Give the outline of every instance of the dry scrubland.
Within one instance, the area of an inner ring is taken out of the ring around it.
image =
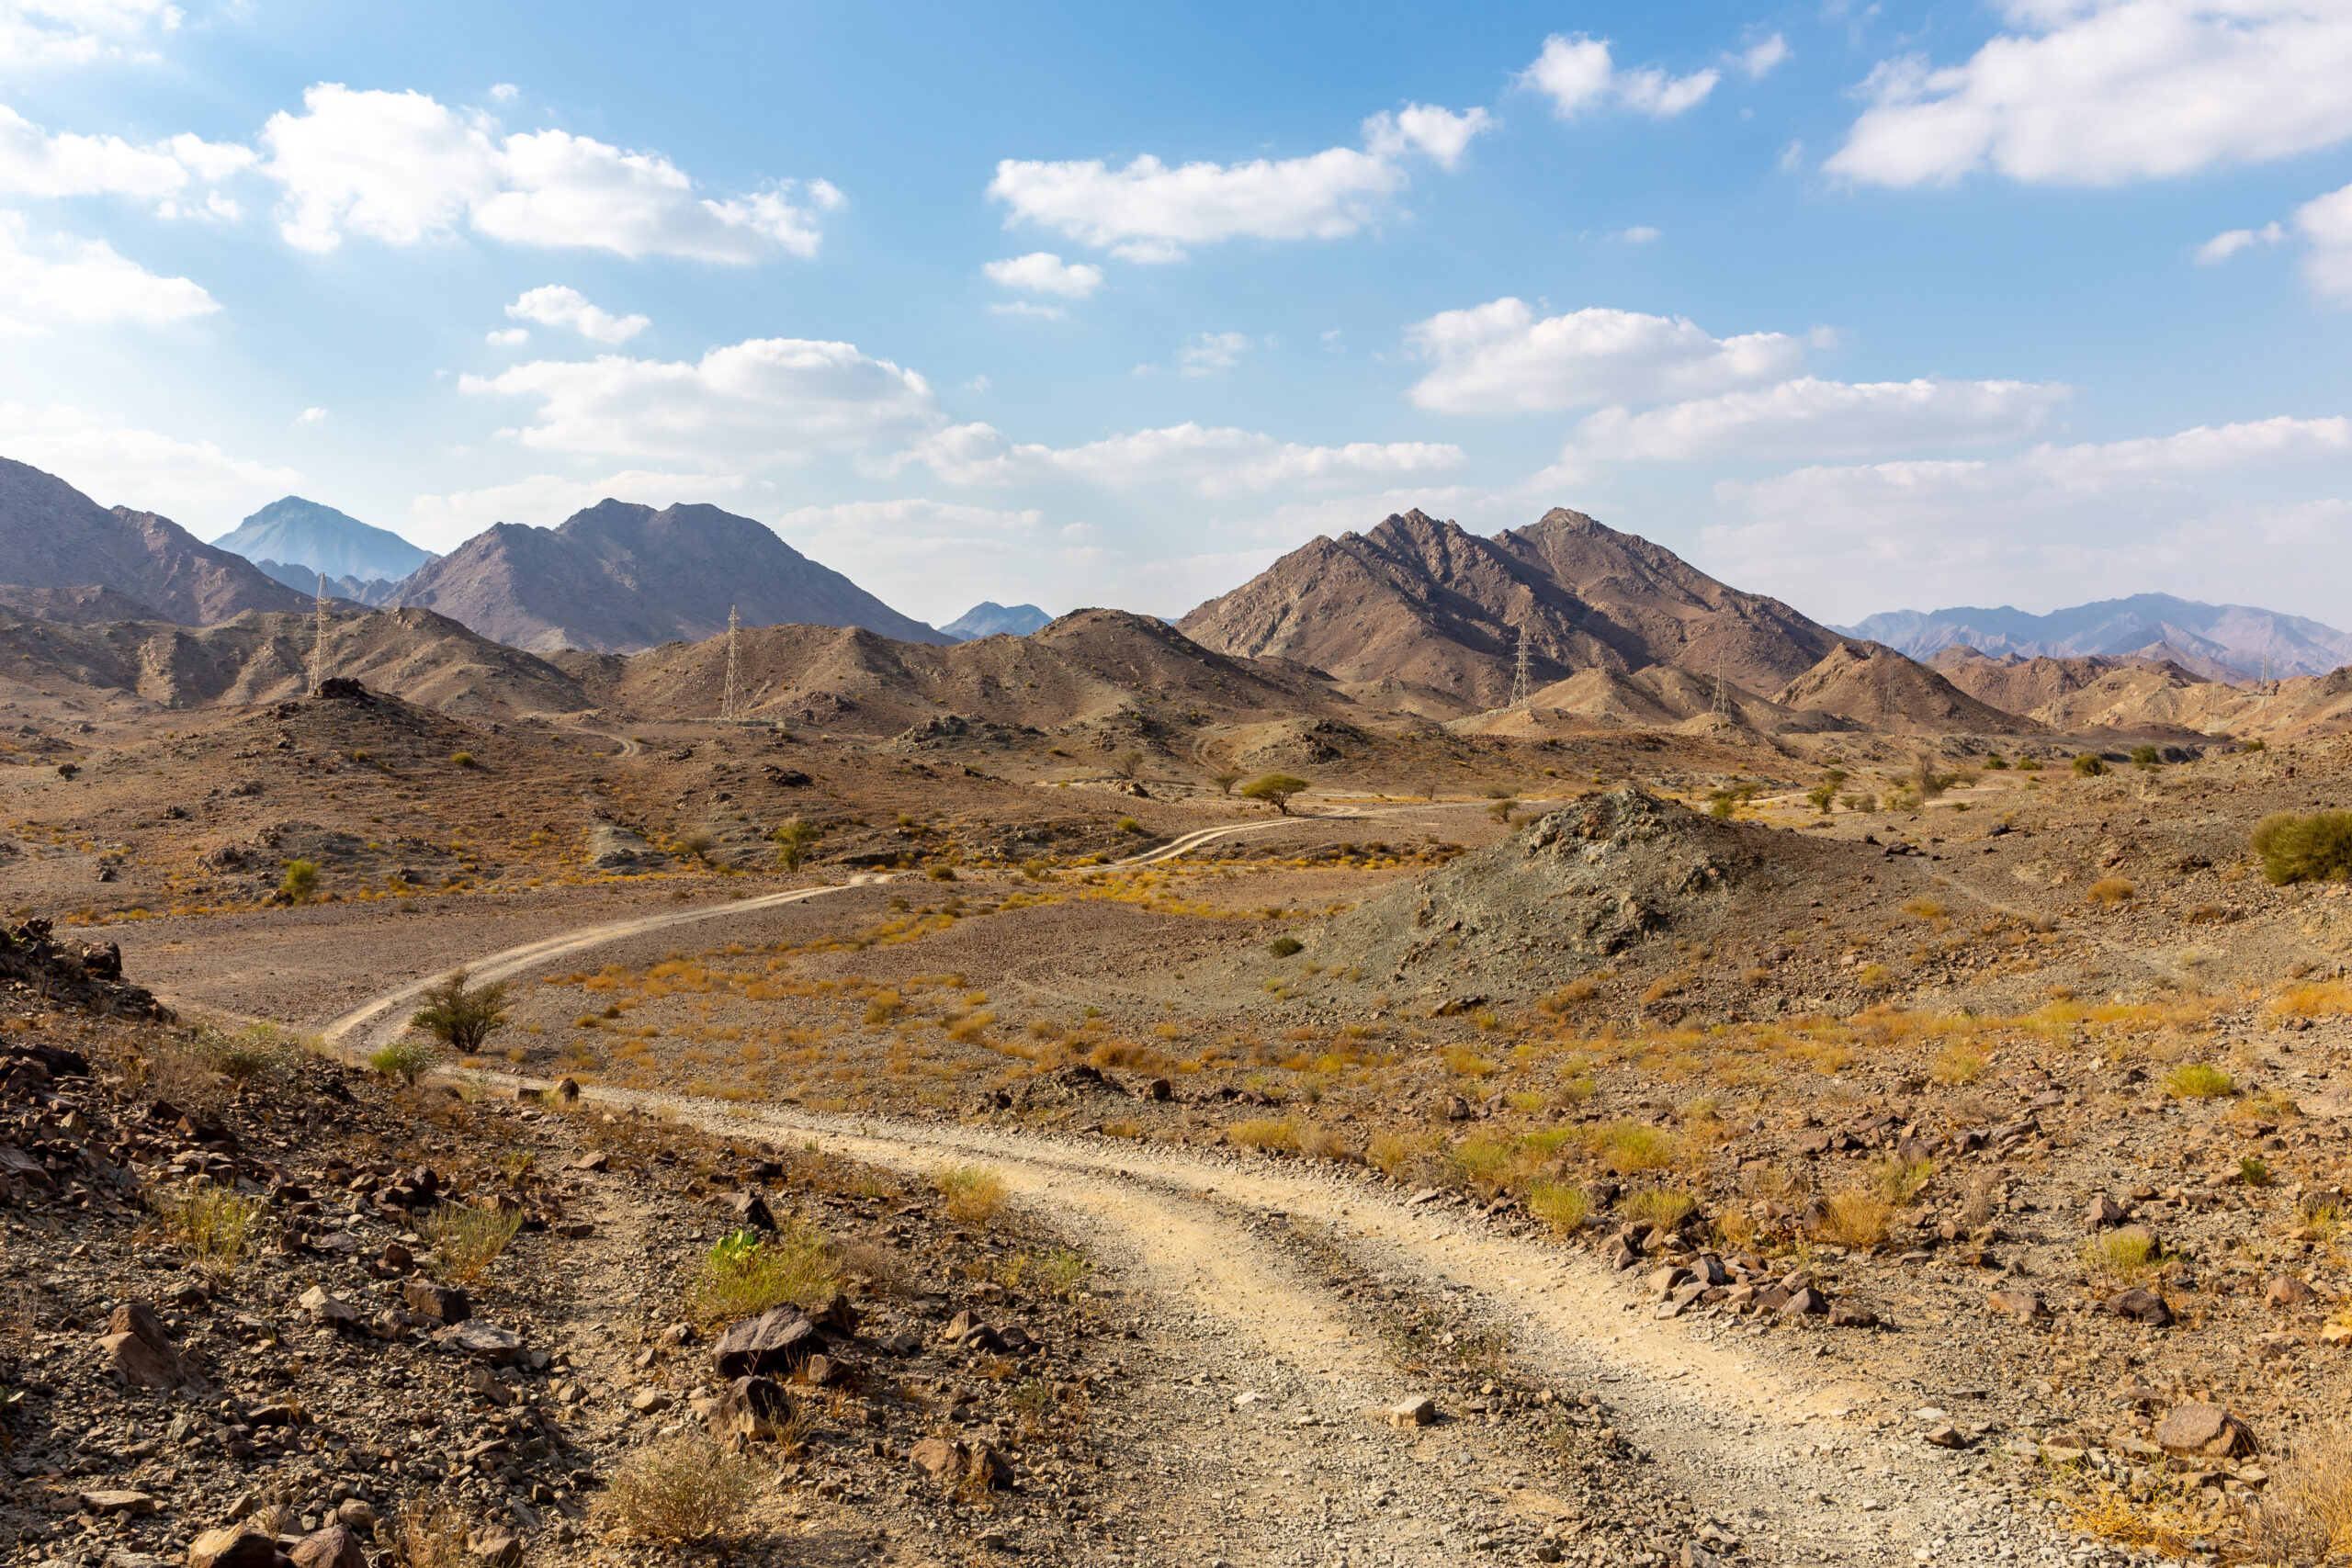
[[[2347,742],[2134,750],[2016,739],[1955,757],[1880,739],[1812,735],[1806,759],[1694,736],[1311,738],[1265,761],[1315,781],[1291,821],[1152,751],[1078,762],[1066,738],[944,734],[902,747],[690,725],[476,722],[376,697],[265,706],[159,738],[86,736],[2,775],[6,906],[53,920],[67,968],[112,961],[182,1011],[178,1025],[88,1017],[39,964],[15,978],[1,1048],[80,1050],[91,1071],[12,1077],[10,1250],[15,1521],[24,1562],[177,1549],[238,1513],[301,1532],[344,1517],[361,1548],[416,1565],[467,1531],[509,1529],[536,1559],[655,1554],[716,1485],[745,1554],[950,1559],[1010,1546],[1082,1562],[1136,1548],[1139,1516],[1238,1553],[1296,1544],[1193,1488],[1155,1492],[1151,1468],[1264,1445],[1237,1392],[1276,1372],[1234,1362],[1212,1427],[1188,1428],[1183,1358],[1240,1354],[1119,1282],[1042,1190],[1010,1202],[982,1160],[891,1169],[809,1156],[763,1117],[883,1119],[943,1138],[1017,1136],[1107,1170],[1153,1151],[1381,1195],[1370,1201],[1540,1251],[1653,1334],[1749,1347],[1792,1379],[1817,1351],[1848,1379],[1820,1456],[1897,1451],[1997,1513],[2013,1551],[2075,1532],[2118,1557],[2318,1562],[2344,1516],[2337,1429],[2352,1336],[2346,1186],[2352,1170],[2352,931],[2333,829],[2271,823],[2340,801]],[[1442,1561],[1475,1539],[1545,1561],[1625,1562],[1690,1545],[1728,1561],[1805,1562],[1795,1525],[1745,1523],[1634,1431],[1557,1416],[1597,1407],[1510,1337],[1510,1291],[1474,1313],[1324,1228],[1260,1221],[1271,1262],[1377,1345],[1392,1386],[1434,1391],[1443,1433],[1555,1488],[1398,1561]],[[517,971],[487,1037],[341,1068],[290,1043],[384,987],[586,923],[706,909],[720,915]],[[687,1450],[729,1430],[711,1336],[786,1302],[821,1319],[847,1293],[818,1377],[796,1356],[743,1461]],[[97,1331],[133,1299],[209,1368],[201,1401],[118,1388],[96,1358]],[[485,1360],[413,1309],[410,1280],[469,1291],[474,1316],[521,1335],[521,1359]],[[516,1108],[498,1073],[584,1086],[591,1099]],[[712,1133],[616,1110],[625,1096],[668,1094]],[[1153,864],[1118,864],[1203,830],[1244,829]],[[725,913],[750,895],[831,886],[807,904]],[[1291,1475],[1267,1495],[1314,1511],[1330,1489]],[[752,1190],[775,1226],[730,1245]]]

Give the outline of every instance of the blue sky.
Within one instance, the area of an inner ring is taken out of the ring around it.
[[[756,517],[909,612],[941,622],[979,598],[1179,613],[1305,541],[1415,505],[1488,532],[1572,505],[1827,620],[1964,602],[2055,606],[2148,590],[2259,604],[2351,626],[2352,0],[2011,0],[2007,4],[1197,7],[1183,13],[1081,6],[334,6],[259,0],[0,0],[0,451],[215,537],[265,501],[298,491],[444,550],[495,520],[549,525],[598,498],[709,501]]]

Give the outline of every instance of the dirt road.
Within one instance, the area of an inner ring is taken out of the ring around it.
[[[1498,1550],[1506,1560],[1611,1563],[1695,1562],[2001,1564],[2053,1553],[2037,1507],[1980,1456],[1927,1448],[1909,1405],[1932,1404],[1931,1391],[1901,1388],[1901,1337],[1655,1317],[1646,1296],[1581,1253],[1427,1202],[1358,1168],[917,1121],[892,1121],[596,1089],[595,1093],[741,1135],[818,1139],[845,1154],[909,1171],[981,1161],[1101,1262],[1107,1301],[1136,1334],[1128,1518],[1059,1546],[1098,1561],[1419,1564],[1459,1562],[1468,1550]],[[1428,1393],[1383,1338],[1399,1302],[1462,1305],[1508,1337],[1510,1367],[1556,1396],[1543,1410],[1451,1408],[1437,1425],[1398,1430],[1382,1417],[1397,1402]],[[595,927],[480,958],[474,973],[495,977],[661,927],[823,895],[818,889]],[[421,982],[390,991],[336,1021],[328,1038],[351,1052],[388,1036]],[[1068,1527],[1041,1514],[1024,1528],[1047,1534]]]

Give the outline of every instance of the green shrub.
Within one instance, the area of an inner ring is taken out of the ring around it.
[[[1658,1229],[1670,1231],[1679,1226],[1697,1208],[1696,1200],[1689,1193],[1672,1190],[1646,1189],[1629,1195],[1620,1206],[1620,1211],[1629,1221],[1647,1224]]]
[[[2352,812],[2324,811],[2307,815],[2281,812],[2265,817],[2251,833],[2250,846],[2262,862],[2267,879],[2276,886],[2310,881],[2342,881],[2352,875]]]
[[[443,1054],[437,1046],[421,1041],[402,1040],[386,1045],[369,1055],[369,1066],[383,1077],[412,1084],[439,1065]]]
[[[2030,757],[2027,757],[2019,761],[2017,766],[2018,770],[2023,772],[2042,772],[2043,764],[2038,760]]]
[[[2184,1063],[2166,1074],[2164,1083],[2167,1094],[2177,1099],[2225,1098],[2235,1093],[2234,1080],[2228,1073],[2209,1064],[2199,1063]]]
[[[695,1317],[709,1324],[736,1322],[788,1303],[804,1308],[820,1307],[839,1287],[826,1236],[812,1228],[796,1224],[776,1235],[764,1238],[746,1230],[734,1233],[709,1249],[688,1294]]]
[[[2238,750],[2245,753],[2261,752],[2267,750],[2267,742],[2259,738],[2245,741]]]
[[[284,874],[278,890],[279,895],[290,903],[301,904],[310,902],[318,892],[319,868],[316,863],[306,860],[295,859],[284,863]]]
[[[1986,770],[1998,771],[2007,771],[2011,765],[2007,760],[1997,753],[1988,755],[1983,765]]]
[[[2129,1286],[2152,1274],[2162,1260],[2158,1247],[2147,1235],[2115,1232],[2094,1236],[2084,1243],[2081,1253],[2082,1261],[2093,1271],[2112,1276]]]
[[[952,882],[957,880],[957,875],[953,867],[944,864],[933,864],[927,868],[926,874],[929,879],[937,882]]]
[[[478,765],[477,760],[471,752],[460,750],[453,754],[451,761],[454,765],[461,769],[471,769]]]
[[[815,841],[821,837],[821,830],[796,817],[773,830],[771,838],[779,844],[778,863],[785,871],[797,870],[804,864]]]
[[[2143,770],[2154,769],[2160,764],[2161,758],[2157,749],[2152,745],[2142,745],[2132,749],[2130,756],[2134,765]]]
[[[1531,1215],[1548,1225],[1558,1235],[1566,1236],[1580,1229],[1589,1214],[1589,1198],[1581,1188],[1540,1181],[1530,1187],[1525,1204]]]
[[[1135,835],[1143,835],[1148,831],[1138,819],[1132,817],[1122,817],[1115,824],[1116,829],[1121,832]]]
[[[462,967],[423,993],[423,1004],[409,1018],[409,1027],[425,1032],[451,1050],[465,1055],[477,1052],[490,1035],[506,1025],[509,1017],[503,1004],[509,991],[504,982],[491,982],[469,988],[469,972]]]
[[[1285,934],[1273,939],[1268,945],[1269,953],[1279,958],[1286,958],[1302,951],[1304,944],[1294,936]]]
[[[250,1231],[265,1212],[262,1202],[206,1181],[181,1195],[163,1193],[151,1200],[166,1230],[200,1269],[220,1276],[233,1271]]]
[[[2086,752],[2075,755],[2071,763],[2073,773],[2079,777],[2090,777],[2103,775],[2109,771],[2103,759],[2096,753]]]

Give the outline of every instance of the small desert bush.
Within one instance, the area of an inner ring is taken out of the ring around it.
[[[1304,944],[1295,937],[1286,934],[1277,937],[1268,943],[1268,951],[1276,958],[1286,958],[1302,951]]]
[[[318,892],[319,868],[316,863],[306,860],[295,859],[285,862],[278,894],[290,903],[302,904],[311,901]]]
[[[1539,1180],[1529,1188],[1526,1198],[1526,1207],[1531,1215],[1548,1225],[1560,1236],[1568,1236],[1580,1229],[1589,1216],[1589,1200],[1581,1188]]]
[[[1823,1214],[1817,1232],[1821,1239],[1851,1248],[1867,1249],[1884,1240],[1895,1206],[1876,1190],[1856,1187],[1831,1193],[1822,1201]]]
[[[452,755],[451,761],[454,765],[461,769],[469,769],[477,766],[477,759],[469,751],[460,750]]]
[[[760,1472],[751,1461],[725,1451],[705,1435],[695,1431],[635,1452],[614,1468],[605,1495],[595,1500],[594,1512],[616,1532],[647,1540],[674,1543],[700,1542],[730,1533],[741,1524],[759,1486]]]
[[[2079,777],[2092,777],[2105,774],[2108,771],[2105,761],[2098,754],[2086,752],[2074,756],[2071,764],[2073,773]]]
[[[290,1062],[291,1052],[262,1025],[232,1036],[207,1025],[198,1029],[188,1045],[189,1052],[206,1067],[240,1085],[282,1071]]]
[[[1948,1086],[1959,1086],[1974,1082],[1983,1075],[1986,1066],[1985,1058],[1974,1050],[1957,1043],[1946,1046],[1931,1066],[1930,1075],[1936,1082]]]
[[[265,1211],[261,1202],[208,1182],[181,1194],[160,1194],[152,1202],[167,1234],[201,1269],[224,1275],[234,1270],[249,1235]]]
[[[731,1323],[758,1316],[782,1304],[815,1309],[829,1300],[840,1286],[826,1237],[815,1229],[797,1224],[775,1235],[763,1237],[745,1230],[726,1236],[707,1253],[688,1291],[691,1311],[706,1324]]]
[[[2164,1083],[2166,1093],[2176,1099],[2207,1099],[2226,1097],[2235,1092],[2234,1081],[2228,1073],[2207,1063],[2184,1063],[2166,1074]]]
[[[1246,1119],[1231,1124],[1227,1131],[1227,1141],[1235,1146],[1285,1151],[1297,1151],[1300,1140],[1300,1123],[1295,1117]]]
[[[1483,1079],[1491,1076],[1498,1070],[1495,1063],[1464,1049],[1456,1048],[1447,1052],[1444,1059],[1449,1071],[1459,1077],[1474,1079]]]
[[[1897,1206],[1907,1203],[1926,1186],[1934,1175],[1933,1160],[1922,1160],[1907,1164],[1897,1158],[1889,1158],[1874,1165],[1871,1171],[1871,1185],[1880,1195]]]
[[[2110,908],[2131,899],[2135,894],[2134,886],[2127,879],[2120,877],[2107,877],[2094,882],[2086,891],[2086,897],[2092,902]]]
[[[2352,875],[2352,812],[2321,812],[2305,815],[2280,812],[2265,817],[2252,831],[2250,846],[2262,862],[2266,879],[2276,885],[2324,880],[2339,881]]]
[[[467,1568],[473,1559],[468,1548],[468,1528],[463,1516],[447,1504],[437,1504],[428,1511],[420,1504],[401,1515],[388,1561],[401,1568]]]
[[[1663,1189],[1645,1189],[1624,1198],[1619,1205],[1620,1213],[1630,1222],[1646,1224],[1661,1230],[1674,1230],[1697,1209],[1696,1200],[1688,1192]]]
[[[981,1167],[964,1166],[941,1168],[932,1173],[929,1182],[944,1200],[947,1214],[964,1224],[987,1226],[1002,1209],[1006,1199],[1006,1188],[1001,1174]]]
[[[1068,1247],[1056,1248],[1046,1259],[1043,1268],[1043,1275],[1049,1287],[1057,1294],[1068,1296],[1076,1291],[1094,1272],[1094,1264],[1082,1254]]]
[[[1596,1156],[1619,1175],[1631,1175],[1670,1167],[1681,1153],[1679,1142],[1672,1134],[1642,1123],[1620,1120],[1592,1129],[1589,1135]]]
[[[2113,1277],[2129,1286],[2151,1275],[2161,1262],[2157,1247],[2147,1235],[2111,1231],[2090,1238],[2084,1242],[2080,1256],[2086,1269]]]
[[[1429,1134],[1412,1134],[1390,1131],[1373,1134],[1367,1145],[1366,1161],[1392,1178],[1432,1148],[1435,1135]]]
[[[402,1040],[390,1043],[370,1054],[368,1060],[370,1066],[381,1076],[412,1084],[440,1064],[443,1054],[437,1046],[423,1041]]]
[[[464,1285],[481,1278],[503,1252],[518,1230],[523,1217],[519,1209],[510,1213],[444,1203],[420,1222],[419,1232],[433,1247],[435,1270],[445,1280]]]
[[[2260,1561],[2300,1568],[2333,1560],[2352,1550],[2352,1438],[2341,1427],[2300,1440],[2283,1460],[2271,1464],[2271,1477],[2256,1509],[2249,1509],[2248,1543]]]

